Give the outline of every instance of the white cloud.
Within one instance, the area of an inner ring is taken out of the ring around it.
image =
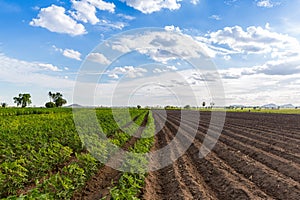
[[[175,66],[173,65],[171,66],[167,66],[164,68],[155,68],[153,71],[153,73],[163,73],[173,71],[175,71],[179,69]]]
[[[129,15],[121,14],[117,14],[117,16],[123,18],[127,20],[133,20],[137,18]]]
[[[218,21],[222,19],[221,18],[219,15],[212,15],[208,18],[214,19]]]
[[[244,76],[255,75],[261,74],[273,76],[286,76],[296,74],[300,74],[300,61],[299,57],[295,57],[291,58],[274,60],[270,60],[260,65],[258,65],[251,67],[235,68],[231,68],[223,70],[219,70],[222,75],[227,75],[231,74],[233,76],[237,78]]]
[[[108,76],[112,78],[117,79],[119,78],[119,75],[125,75],[127,77],[131,78],[142,77],[144,73],[148,72],[147,71],[146,69],[137,67],[129,66],[125,66],[123,67],[117,67],[112,70],[108,72]]]
[[[205,37],[197,38],[198,42],[195,42],[194,38],[187,36],[183,38],[178,36],[182,34],[171,32],[147,32],[140,34],[121,37],[106,45],[125,53],[129,52],[137,48],[141,48],[145,47],[145,49],[137,49],[141,53],[147,55],[155,61],[168,61],[179,57],[184,59],[198,57],[201,52],[199,45],[207,46],[223,60],[227,60],[226,65],[232,66],[238,56],[233,54],[240,54],[248,56],[251,59],[260,58],[266,55],[264,59],[257,60],[254,65],[244,62],[243,65],[251,65],[248,67],[239,68],[235,66],[228,69],[224,69],[225,66],[220,66],[225,70],[220,70],[219,73],[222,78],[227,96],[227,102],[231,104],[244,102],[246,105],[269,103],[268,101],[276,98],[277,104],[290,103],[299,104],[300,95],[295,95],[299,90],[299,82],[295,81],[300,78],[300,61],[299,57],[300,47],[298,40],[292,37],[272,31],[273,30],[269,25],[264,28],[258,27],[250,27],[243,29],[240,27],[227,27],[221,30],[205,35]],[[194,74],[188,70],[177,70],[171,65],[162,67],[157,67],[151,70],[155,74],[143,72],[139,75],[132,72],[135,67],[129,66],[116,68],[107,73],[110,78],[119,79],[123,74],[133,78],[143,76],[142,80],[143,84],[148,79],[158,84],[157,77],[163,77],[162,81],[169,80],[169,82],[163,83],[164,88],[172,88],[186,85],[188,83],[194,89],[196,94],[203,94],[199,86],[202,83],[214,81],[217,77],[216,73],[204,73],[203,77]],[[172,76],[179,73],[185,74],[186,82],[181,78],[176,81]],[[158,101],[163,104],[171,97],[166,95],[164,100]],[[125,88],[133,82],[129,81],[121,87]],[[181,95],[191,96],[182,92]],[[204,94],[201,98],[208,99]],[[142,102],[148,104],[148,99]],[[126,96],[127,89],[122,95]],[[139,81],[133,80],[135,84]],[[111,55],[107,52],[107,56]]]
[[[224,57],[224,61],[225,60],[227,61],[231,59],[231,56],[229,55],[225,55]]]
[[[20,60],[13,58],[7,56],[3,54],[0,54],[0,63],[1,67],[0,74],[0,80],[6,82],[16,84],[22,84],[22,85],[26,84],[34,86],[38,85],[39,87],[56,88],[70,88],[74,85],[72,81],[67,81],[62,78],[58,78],[57,76],[53,76],[48,74],[50,70],[50,72],[58,72],[62,70],[52,64],[35,62],[31,62]]]
[[[58,68],[58,67],[51,64],[42,63],[38,63],[38,67],[39,66],[43,69],[53,71],[62,71],[62,70]]]
[[[55,49],[54,50],[59,52],[63,54],[62,55],[68,58],[74,59],[80,61],[81,61],[81,53],[72,49],[63,49],[59,48],[54,45],[51,46]]]
[[[71,0],[72,4],[72,8],[76,10],[74,11],[70,11],[71,15],[77,20],[82,21],[86,23],[89,22],[94,25],[98,23],[100,21],[98,17],[96,15],[97,10],[96,9],[108,11],[112,13],[114,12],[115,7],[116,6],[112,3],[105,2],[101,0]]]
[[[96,15],[96,8],[92,5],[86,1],[81,1],[71,0],[72,4],[72,8],[76,10],[75,12],[71,12],[71,15],[77,20],[82,21],[86,23],[89,22],[94,25],[95,24],[99,22],[99,20]]]
[[[178,27],[173,26],[175,25],[169,25],[171,26],[166,26],[163,28],[167,31],[172,31],[181,32],[180,28]]]
[[[256,5],[259,7],[271,8],[275,6],[281,4],[278,2],[274,3],[276,2],[272,2],[269,0],[259,0]]]
[[[112,74],[108,74],[108,77],[115,79],[119,79],[119,76],[117,74],[113,73]]]
[[[225,89],[227,101],[228,105],[233,104],[256,105],[260,105],[274,102],[277,104],[284,104],[289,103],[298,104],[300,103],[298,99],[300,95],[298,95],[299,85],[292,85],[291,83],[298,78],[300,74],[293,74],[284,76],[278,75],[270,75],[262,73],[260,74],[246,75],[239,78],[234,79],[223,79],[223,84]],[[231,71],[235,71],[232,68]]]
[[[197,5],[198,4],[200,0],[191,0],[190,2],[195,5]]]
[[[101,29],[117,29],[122,30],[127,24],[123,22],[112,22],[108,20],[103,20],[105,19],[99,21],[101,22],[97,23],[101,26]]]
[[[89,3],[99,9],[99,10],[108,11],[112,13],[116,12],[115,11],[115,4],[113,3],[106,2],[102,0],[87,0]]]
[[[87,56],[87,60],[89,61],[96,62],[102,64],[109,64],[111,63],[103,54],[99,53],[91,53]]]
[[[136,50],[140,53],[148,56],[152,59],[158,62],[165,63],[170,60],[181,59],[197,58],[202,57],[209,57],[206,54],[204,49],[205,45],[200,43],[195,40],[190,36],[182,34],[177,32],[171,31],[151,31],[141,34],[137,34],[127,35],[119,38],[110,43],[111,49],[120,51],[124,53],[128,52],[132,50]]]
[[[150,14],[154,12],[160,11],[162,9],[176,10],[180,8],[182,6],[178,3],[182,0],[121,0],[122,2],[126,2],[127,5],[136,9],[137,10],[138,10],[145,14]]]
[[[156,68],[153,70],[153,73],[160,73],[164,72],[162,69]]]
[[[277,49],[283,53],[288,49],[293,49],[297,46],[299,46],[299,42],[294,38],[287,35],[282,34],[270,31],[269,29],[265,29],[261,27],[250,26],[245,30],[239,26],[232,27],[226,27],[222,30],[218,30],[218,31],[207,34],[208,40],[212,43],[216,45],[226,45],[230,48],[228,49],[236,52],[234,53],[244,53],[249,54],[253,53],[257,54],[274,52]]]
[[[167,69],[175,71],[179,69],[173,65],[172,66],[168,66],[166,67]]]
[[[80,61],[81,61],[81,53],[77,51],[70,49],[66,49],[63,51],[63,55],[66,57]]]
[[[253,68],[256,70],[256,73],[263,73],[267,75],[290,75],[300,73],[300,61],[299,57],[296,57],[292,58],[283,59],[275,60],[271,60],[267,62],[261,66]]]
[[[51,7],[43,8],[41,9],[38,15],[38,18],[33,19],[30,23],[31,26],[35,26],[45,28],[52,32],[63,33],[65,33],[73,36],[82,35],[87,33],[84,26],[83,25],[78,23],[69,16],[65,14],[65,8],[59,6],[53,5],[49,6]]]
[[[164,73],[178,70],[178,68],[174,66],[168,66],[164,68],[157,68],[153,69],[153,73]]]

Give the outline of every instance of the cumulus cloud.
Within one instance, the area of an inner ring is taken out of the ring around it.
[[[129,66],[125,66],[123,67],[117,67],[112,70],[108,72],[108,76],[112,78],[117,79],[119,78],[119,75],[125,75],[127,77],[131,78],[142,77],[144,73],[148,72],[147,71],[146,69],[137,67]]]
[[[166,67],[167,69],[175,71],[179,69],[173,65],[172,66],[168,66]]]
[[[109,44],[112,49],[120,51],[124,53],[134,50],[138,51],[138,52],[151,58],[152,60],[163,63],[167,63],[168,61],[178,59],[203,58],[208,57],[204,48],[205,44],[202,45],[190,36],[182,34],[177,32],[171,31],[150,31],[142,34],[138,34],[126,35],[117,39]]]
[[[289,75],[296,74],[300,73],[300,59],[298,58],[288,58],[290,59],[286,59],[272,60],[267,62],[263,65],[258,67],[254,67],[256,73],[263,73],[267,75]]]
[[[73,84],[73,81],[68,81],[62,78],[55,76],[49,75],[49,71],[51,73],[56,72],[63,71],[57,67],[48,63],[32,62],[24,61],[9,57],[3,54],[0,54],[0,63],[1,67],[0,74],[0,80],[3,81],[16,84],[22,84],[37,85],[41,87],[46,87],[71,88]]]
[[[180,8],[182,6],[178,3],[182,0],[121,0],[122,2],[126,2],[127,5],[136,9],[137,10],[138,10],[145,14],[150,14],[154,12],[160,11],[162,9],[176,10]]]
[[[66,57],[80,61],[81,61],[81,53],[72,49],[66,49],[63,51],[63,55]]]
[[[190,2],[195,5],[197,5],[198,4],[200,0],[191,0]]]
[[[53,5],[50,6],[46,8],[42,8],[39,13],[37,18],[32,19],[32,20],[29,24],[32,26],[40,27],[45,28],[52,32],[69,34],[73,36],[82,35],[87,33],[84,26],[82,24],[78,23],[68,15],[65,12],[65,8],[59,6]]]
[[[122,30],[127,24],[123,22],[117,22],[119,21],[113,22],[112,22],[108,20],[103,19],[102,21],[101,19],[99,23],[98,23],[101,27],[101,29],[117,29]]]
[[[284,51],[288,48],[293,48],[300,43],[294,38],[284,34],[273,32],[266,28],[251,26],[244,30],[239,26],[235,26],[233,27],[225,27],[224,29],[213,32],[206,35],[211,43],[218,45],[226,45],[232,50],[236,53],[246,53],[248,54],[253,53],[257,54],[266,53],[270,53],[277,49],[285,48]]]
[[[43,63],[38,63],[37,65],[43,69],[53,71],[62,71],[62,70],[58,68],[58,67],[51,64]]]
[[[109,64],[111,63],[103,54],[99,53],[91,53],[87,56],[87,60],[89,61],[96,62],[102,64]]]
[[[179,69],[175,66],[173,65],[170,66],[166,66],[165,68],[157,68],[153,69],[153,73],[162,73],[166,72],[175,71]]]
[[[63,54],[62,55],[68,58],[74,59],[80,61],[81,61],[81,53],[72,49],[63,49],[59,48],[54,45],[52,46],[54,49],[54,50],[59,52]]]
[[[77,20],[82,21],[86,23],[89,22],[94,25],[95,24],[98,22],[99,22],[99,20],[96,15],[96,8],[88,2],[86,1],[81,1],[71,0],[72,4],[72,8],[76,10],[75,12],[71,12],[71,15]]]
[[[127,20],[133,20],[136,18],[132,16],[119,13],[118,15],[117,13],[117,16]]]
[[[211,15],[209,18],[213,19],[218,21],[222,19],[221,18],[219,15]]]
[[[72,8],[76,10],[74,11],[70,11],[71,15],[77,20],[82,21],[86,23],[88,22],[94,25],[98,23],[100,21],[98,17],[96,15],[96,9],[108,11],[112,13],[114,12],[115,6],[113,3],[109,3],[101,0],[78,0],[80,1],[75,0],[71,0],[72,4]]]
[[[290,75],[299,74],[300,72],[300,59],[296,57],[291,58],[274,60],[270,60],[260,65],[256,65],[251,67],[235,68],[231,68],[223,70],[220,70],[220,74],[225,78],[228,77],[232,77],[239,78],[243,76],[259,75],[260,74],[272,76],[286,76]]]
[[[278,2],[272,2],[269,0],[258,0],[256,5],[259,7],[271,8],[275,6],[281,4]]]
[[[181,32],[180,28],[173,25],[169,25],[171,26],[166,26],[163,28],[167,31],[172,31]]]
[[[257,64],[254,66],[250,66],[238,72],[233,69],[229,69],[235,71],[235,75],[230,72],[224,72],[223,77],[226,78],[238,78],[242,76],[255,75],[260,74],[285,76],[300,73],[300,61],[299,57],[300,47],[299,41],[295,38],[288,35],[271,31],[270,25],[267,23],[265,28],[251,26],[243,30],[240,26],[226,27],[224,29],[213,32],[206,35],[206,39],[201,40],[206,43],[218,54],[223,56],[223,59],[227,60],[231,59],[231,54],[240,54],[258,56],[261,61],[261,54],[265,56],[261,64]],[[229,52],[219,50],[225,49]],[[214,46],[220,46],[217,48]]]
[[[99,9],[99,10],[108,11],[112,13],[116,12],[115,11],[115,5],[114,3],[106,2],[102,0],[85,0],[87,1],[92,5]]]

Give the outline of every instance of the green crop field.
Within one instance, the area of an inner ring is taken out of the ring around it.
[[[85,184],[102,166],[87,150],[85,146],[82,142],[82,139],[94,139],[92,138],[80,138],[73,120],[72,108],[56,108],[52,109],[34,108],[5,108],[0,110],[0,198],[7,199],[70,199],[75,191],[80,191]],[[139,139],[130,149],[130,151],[139,152],[148,152],[154,140],[151,136],[154,132],[154,122],[151,114],[148,110],[138,109],[129,109],[130,116],[125,117],[124,109],[116,109],[121,120],[117,123],[113,118],[112,109],[96,109],[96,115],[103,132],[107,137],[111,143],[121,147],[131,138],[131,136],[143,122],[146,117],[148,118],[144,133],[151,137]],[[139,184],[143,184],[143,175],[136,176],[125,172],[119,182],[127,182],[129,189],[127,191],[138,193],[140,185],[132,185],[129,180],[136,179]],[[121,193],[125,195],[130,195],[121,191],[125,190],[117,184],[111,191],[113,197],[117,197]],[[147,160],[143,160],[141,168],[147,163]],[[105,152],[100,152],[101,156],[105,156]],[[133,119],[135,123],[130,123]],[[121,131],[120,126],[124,128]],[[98,142],[93,141],[94,144]]]

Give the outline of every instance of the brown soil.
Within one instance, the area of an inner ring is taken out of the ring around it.
[[[210,112],[200,112],[200,124],[194,124],[190,121],[180,121],[180,111],[168,111],[167,123],[163,124],[160,111],[153,111],[156,127],[163,127],[161,131],[156,135],[156,142],[152,152],[165,146],[174,138],[180,124],[183,129],[184,136],[193,143],[190,148],[173,164],[154,172],[150,172],[146,180],[146,184],[140,197],[144,199],[222,199],[281,199],[298,200],[300,196],[300,115],[267,114],[253,113],[227,113],[225,126],[217,143],[211,153],[201,160],[199,157],[199,150],[205,137],[207,132],[211,116]],[[190,128],[195,126],[198,130],[196,137],[192,138]],[[170,156],[181,148],[181,144],[177,143],[177,148],[170,152]],[[208,137],[209,140],[214,139]]]

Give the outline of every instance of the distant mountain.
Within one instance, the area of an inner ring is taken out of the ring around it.
[[[282,108],[295,108],[295,106],[291,104],[285,104],[280,106]]]
[[[267,104],[260,107],[264,108],[275,108],[279,107],[275,104],[271,103],[272,104]]]
[[[78,104],[72,104],[65,107],[72,108],[79,108],[84,107]]]
[[[230,107],[237,108],[243,108],[247,106],[242,105],[230,105]]]

